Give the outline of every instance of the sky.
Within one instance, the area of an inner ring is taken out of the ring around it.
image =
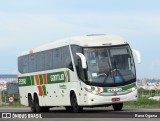
[[[18,54],[22,52],[56,40],[68,37],[74,36],[78,36],[92,34],[99,34],[116,35],[122,37],[129,42],[130,46],[140,51],[142,60],[142,64],[138,64],[136,58],[135,59],[137,75],[138,78],[160,78],[160,11],[160,0],[1,0],[0,3],[0,74],[17,74],[17,58]]]

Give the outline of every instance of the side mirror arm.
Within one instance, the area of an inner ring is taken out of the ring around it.
[[[137,58],[137,60],[139,64],[142,63],[141,56],[140,52],[138,50],[134,49],[132,49],[132,52],[134,52]]]
[[[85,56],[81,53],[76,53],[76,56],[77,54],[80,58],[82,63],[82,68],[85,69],[87,68],[86,60]]]

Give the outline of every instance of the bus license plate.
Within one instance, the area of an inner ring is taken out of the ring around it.
[[[112,98],[112,102],[120,101],[120,98]]]

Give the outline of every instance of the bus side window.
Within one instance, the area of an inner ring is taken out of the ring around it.
[[[29,67],[28,69],[29,63],[29,57],[30,56],[27,55],[23,56],[23,68],[22,72],[24,73],[28,73],[29,71]]]
[[[62,48],[62,57],[63,67],[68,68],[73,71],[73,65],[71,59],[70,51],[69,50],[69,46],[66,46]]]
[[[40,53],[36,53],[36,64],[37,68],[36,66],[36,71],[43,71],[44,69],[44,61],[45,63],[44,56],[45,58],[44,53],[45,52],[38,52]]]
[[[52,50],[48,50],[46,51],[45,52],[45,58],[44,56],[45,60],[44,61],[45,65],[44,63],[45,69],[45,70],[49,70],[53,68],[53,60],[51,59],[53,59],[52,55],[53,57]]]
[[[72,52],[75,65],[78,77],[83,81],[87,80],[87,74],[86,70],[82,68],[81,58],[80,60],[79,56],[76,55],[76,53],[80,52],[78,53],[82,53],[82,47],[75,45],[71,45],[71,48]]]
[[[18,71],[21,73],[23,73],[23,56],[19,57],[18,58]]]
[[[36,59],[35,54],[31,54],[30,56],[29,54],[29,72],[36,72]]]
[[[55,48],[57,49],[53,49],[53,57],[52,55],[53,61],[53,69],[56,69],[64,67],[62,65],[61,52],[61,48]]]

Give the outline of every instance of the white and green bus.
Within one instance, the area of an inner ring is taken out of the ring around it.
[[[137,97],[136,78],[136,74],[135,65],[132,53],[134,51],[140,62],[140,55],[136,49],[132,51],[129,45],[125,40],[121,38],[116,36],[100,35],[88,35],[86,36],[74,37],[68,38],[61,40],[56,41],[22,53],[18,57],[18,80],[21,104],[31,107],[31,112],[38,112],[49,111],[50,107],[64,106],[67,111],[79,112],[83,110],[83,107],[109,106],[113,106],[113,110],[121,110],[123,107],[123,102],[136,101]]]

